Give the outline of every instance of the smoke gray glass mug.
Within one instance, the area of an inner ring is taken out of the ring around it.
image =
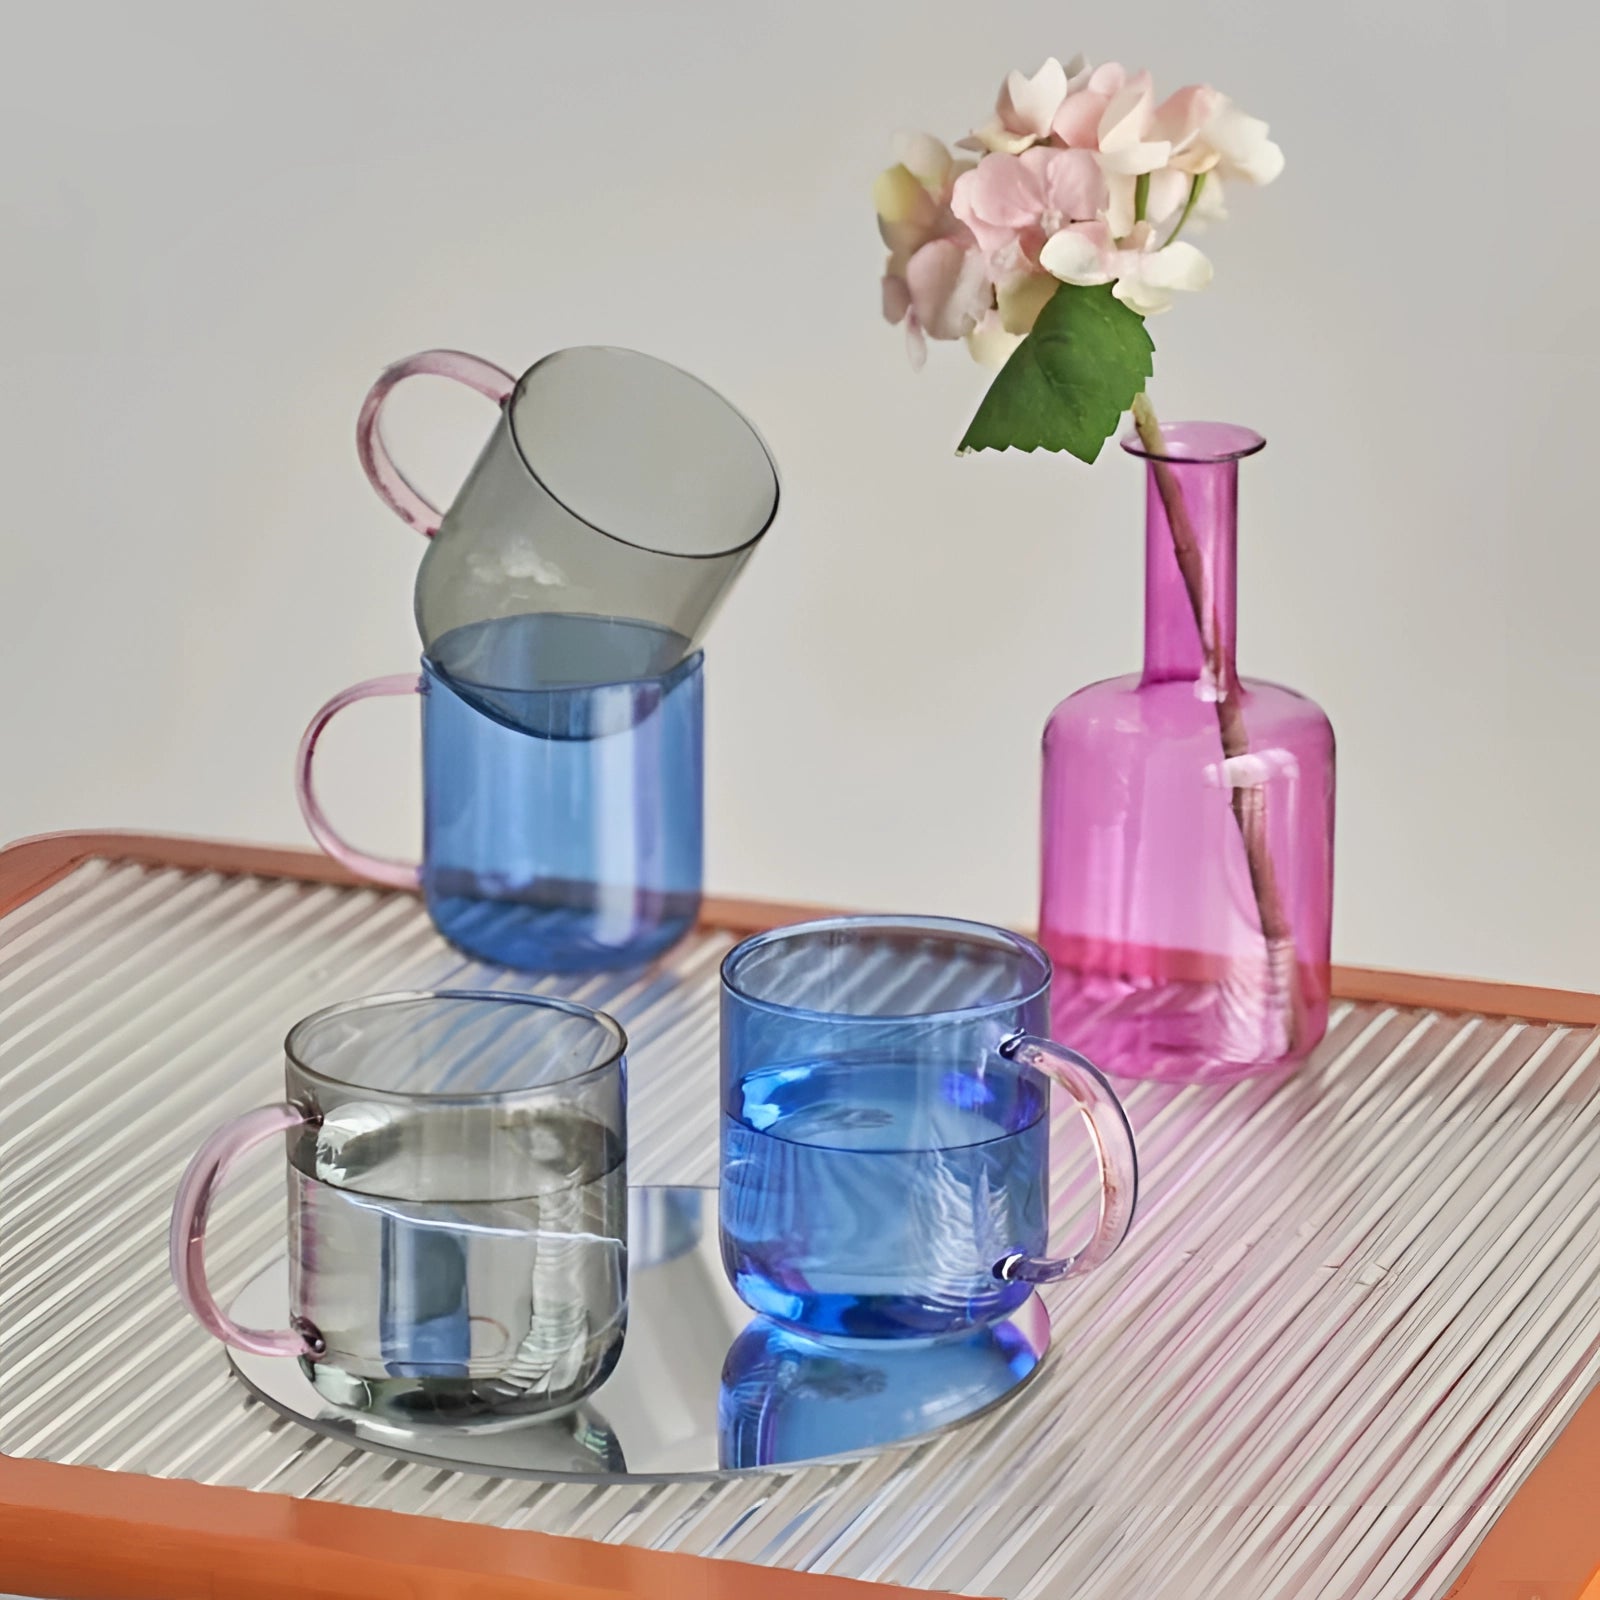
[[[496,991],[393,993],[335,1005],[303,1019],[286,1036],[285,1100],[238,1116],[212,1133],[189,1164],[175,1197],[170,1236],[171,1273],[182,1301],[207,1331],[242,1352],[299,1358],[319,1395],[336,1406],[405,1423],[494,1428],[532,1422],[576,1403],[601,1384],[620,1358],[627,1320],[626,1036],[614,1019],[571,1002]],[[285,1139],[288,1189],[289,1326],[275,1330],[243,1327],[213,1298],[204,1273],[204,1243],[211,1204],[224,1174],[248,1149]]]
[[[667,362],[623,348],[579,347],[548,354],[518,378],[482,358],[451,350],[429,350],[389,366],[367,395],[356,427],[359,457],[377,493],[398,516],[431,540],[416,577],[415,613],[424,648],[446,673],[495,644],[486,637],[529,616],[559,614],[585,621],[560,636],[575,658],[560,668],[563,682],[609,682],[662,675],[694,651],[722,598],[777,515],[780,485],[771,455],[751,424],[713,389]],[[410,483],[393,461],[380,430],[384,404],[401,380],[424,373],[458,381],[495,402],[501,412],[476,463],[448,509],[440,512]],[[524,690],[544,687],[531,668]]]

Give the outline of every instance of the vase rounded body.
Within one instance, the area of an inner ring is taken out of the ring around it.
[[[1301,1059],[1326,1032],[1331,931],[1334,758],[1332,726],[1315,702],[1287,688],[1238,676],[1234,663],[1234,569],[1238,459],[1260,447],[1256,436],[1214,425],[1180,425],[1165,431],[1168,457],[1148,460],[1146,655],[1144,672],[1090,685],[1059,704],[1044,729],[1041,937],[1054,962],[1053,1021],[1056,1034],[1113,1074],[1187,1082],[1223,1082]]]

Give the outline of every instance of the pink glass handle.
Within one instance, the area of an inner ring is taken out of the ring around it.
[[[384,370],[366,395],[357,421],[357,445],[360,462],[379,497],[407,524],[429,538],[438,532],[442,521],[441,512],[413,487],[393,461],[381,434],[380,415],[385,399],[402,380],[413,375],[429,375],[451,378],[503,406],[516,386],[516,379],[494,364],[465,352],[435,348],[398,361]]]
[[[312,769],[317,743],[326,726],[338,712],[363,699],[423,692],[421,680],[414,674],[406,673],[374,678],[352,686],[335,695],[317,711],[302,736],[296,760],[296,793],[300,809],[313,838],[328,855],[360,876],[386,887],[415,890],[421,883],[419,866],[369,854],[350,845],[334,831],[316,795],[312,784]]]
[[[241,1156],[286,1131],[318,1120],[310,1113],[289,1103],[251,1110],[214,1130],[190,1162],[177,1189],[170,1226],[169,1243],[171,1277],[184,1304],[206,1330],[229,1346],[254,1354],[273,1356],[319,1355],[326,1348],[319,1332],[303,1320],[289,1329],[263,1330],[244,1327],[231,1319],[212,1297],[204,1271],[204,1236],[213,1198],[224,1175]]]
[[[1103,1076],[1083,1056],[1048,1039],[1020,1034],[1004,1042],[999,1049],[1009,1059],[1044,1072],[1071,1096],[1087,1127],[1097,1155],[1101,1184],[1099,1215],[1092,1237],[1075,1255],[1059,1258],[1008,1255],[993,1267],[996,1277],[1045,1284],[1084,1274],[1104,1263],[1121,1244],[1131,1225],[1137,1201],[1138,1163],[1132,1131],[1120,1102]]]

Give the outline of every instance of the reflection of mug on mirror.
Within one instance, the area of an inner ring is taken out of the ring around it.
[[[602,1382],[621,1354],[627,1315],[625,1036],[613,1019],[572,1003],[503,992],[396,993],[334,1006],[299,1022],[286,1039],[286,1100],[233,1119],[210,1136],[183,1175],[171,1221],[172,1270],[181,1298],[208,1331],[243,1352],[300,1358],[318,1394],[333,1405],[398,1421],[499,1427],[528,1421],[582,1398]],[[205,1281],[203,1252],[207,1218],[218,1183],[237,1156],[286,1134],[290,1327],[269,1331],[242,1326],[216,1304]]]
[[[971,1417],[1005,1397],[1036,1370],[1049,1340],[1048,1316],[1034,1296],[1012,1320],[931,1341],[841,1341],[812,1337],[758,1317],[737,1337],[725,1361],[718,1414],[719,1458],[724,1469],[751,1468],[871,1451],[926,1434]]]

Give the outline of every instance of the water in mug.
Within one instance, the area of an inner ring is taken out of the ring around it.
[[[861,1337],[925,1337],[1002,1316],[1026,1300],[1030,1285],[997,1280],[992,1266],[1011,1252],[1041,1253],[1047,1237],[1048,1089],[1031,1075],[962,1073],[930,1063],[840,1061],[772,1066],[742,1080],[738,1115],[723,1114],[722,1225],[724,1261],[742,1299],[771,1318],[822,1333]]]
[[[445,936],[467,951],[525,970],[584,971],[644,962],[670,947],[691,928],[698,913],[702,854],[701,673],[688,665],[674,673],[687,641],[647,624],[612,618],[530,614],[486,620],[447,632],[434,646],[424,719],[426,830],[424,888],[432,918]]]
[[[407,1199],[384,1190],[417,1191],[419,1167],[427,1165],[425,1193],[445,1195],[483,1190],[482,1157],[448,1147],[448,1124],[435,1112],[420,1135],[384,1106],[351,1104],[290,1144],[291,1264],[294,1302],[326,1342],[326,1353],[306,1367],[319,1392],[337,1404],[423,1421],[514,1420],[572,1404],[603,1381],[620,1355],[627,1315],[626,1183],[621,1139],[598,1121],[566,1111],[542,1114],[496,1136],[517,1141],[533,1195],[489,1200]]]

